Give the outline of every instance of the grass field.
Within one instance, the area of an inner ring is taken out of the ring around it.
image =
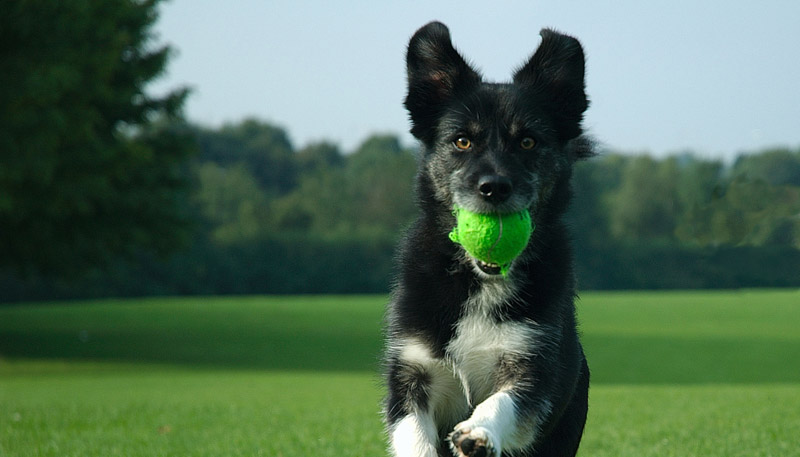
[[[327,296],[138,299],[0,307],[0,456],[385,456],[379,403],[382,395],[379,375],[380,331],[385,296]],[[585,346],[593,372],[589,418],[580,456],[800,456],[800,291],[745,291],[729,292],[585,293],[578,304]]]

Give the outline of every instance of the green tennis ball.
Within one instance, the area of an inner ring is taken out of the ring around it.
[[[457,225],[449,235],[451,240],[459,244],[473,257],[488,264],[494,264],[501,267],[501,272],[505,275],[511,262],[522,253],[529,241],[534,228],[529,211],[525,210],[519,212],[503,214],[497,213],[476,213],[457,207],[454,211],[457,221]]]

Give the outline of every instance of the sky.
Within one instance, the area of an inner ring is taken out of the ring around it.
[[[538,31],[545,26],[574,36],[582,42],[587,59],[586,87],[591,103],[583,127],[603,145],[617,151],[662,156],[690,151],[702,157],[731,160],[739,154],[775,146],[800,147],[800,4],[797,0],[677,0],[421,1],[356,0],[345,2],[302,0],[270,1],[169,0],[161,5],[155,43],[167,44],[177,50],[164,76],[149,88],[154,94],[185,85],[194,90],[185,107],[188,119],[211,128],[253,117],[285,128],[296,148],[320,141],[332,142],[348,153],[374,133],[397,134],[407,146],[415,144],[402,103],[405,95],[405,53],[408,40],[419,27],[434,19],[446,23],[456,47],[489,81],[503,82],[533,54],[540,40]]]

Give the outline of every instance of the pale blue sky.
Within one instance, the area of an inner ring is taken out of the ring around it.
[[[552,27],[581,39],[587,56],[587,90],[592,101],[584,126],[606,145],[628,152],[649,152],[659,156],[690,149],[706,157],[733,158],[737,153],[775,145],[800,147],[800,0],[730,1],[677,0],[663,1],[555,1],[349,1],[170,0],[162,5],[162,16],[156,28],[161,43],[169,43],[178,50],[166,76],[153,87],[153,91],[185,84],[195,89],[187,104],[188,118],[211,127],[253,116],[285,127],[297,148],[318,140],[332,140],[348,152],[373,132],[398,133],[408,145],[413,143],[402,102],[405,91],[405,44],[416,29],[434,18],[448,24],[456,47],[490,80],[503,81],[537,48],[541,27]]]

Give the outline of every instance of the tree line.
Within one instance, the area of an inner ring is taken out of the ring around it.
[[[146,86],[163,72],[174,50],[158,43],[154,31],[160,0],[56,1],[8,1],[0,18],[0,297],[0,302],[53,298],[182,294],[386,292],[392,280],[394,244],[416,213],[413,186],[417,151],[390,135],[373,135],[352,151],[342,151],[335,143],[321,142],[295,148],[285,128],[253,118],[211,129],[187,122],[181,110],[190,91],[180,87],[155,97]],[[800,150],[778,148],[741,156],[731,164],[684,154],[662,159],[607,151],[577,167],[574,178],[575,199],[567,218],[576,242],[578,275],[582,289],[795,286],[800,284]]]
[[[391,283],[395,242],[416,214],[413,188],[417,149],[403,145],[395,135],[374,135],[346,154],[334,143],[320,142],[296,150],[284,129],[262,121],[251,119],[214,129],[180,122],[160,128],[193,152],[180,165],[184,190],[170,201],[191,227],[185,240],[168,256],[149,246],[124,259],[104,262],[65,282],[60,275],[35,274],[23,279],[7,273],[1,283],[5,300],[33,298],[112,295],[265,293],[347,293],[387,291]],[[778,148],[741,156],[731,164],[684,154],[658,159],[645,155],[628,155],[607,151],[577,166],[573,179],[575,197],[567,219],[576,243],[580,286],[585,289],[800,286],[800,150]]]

